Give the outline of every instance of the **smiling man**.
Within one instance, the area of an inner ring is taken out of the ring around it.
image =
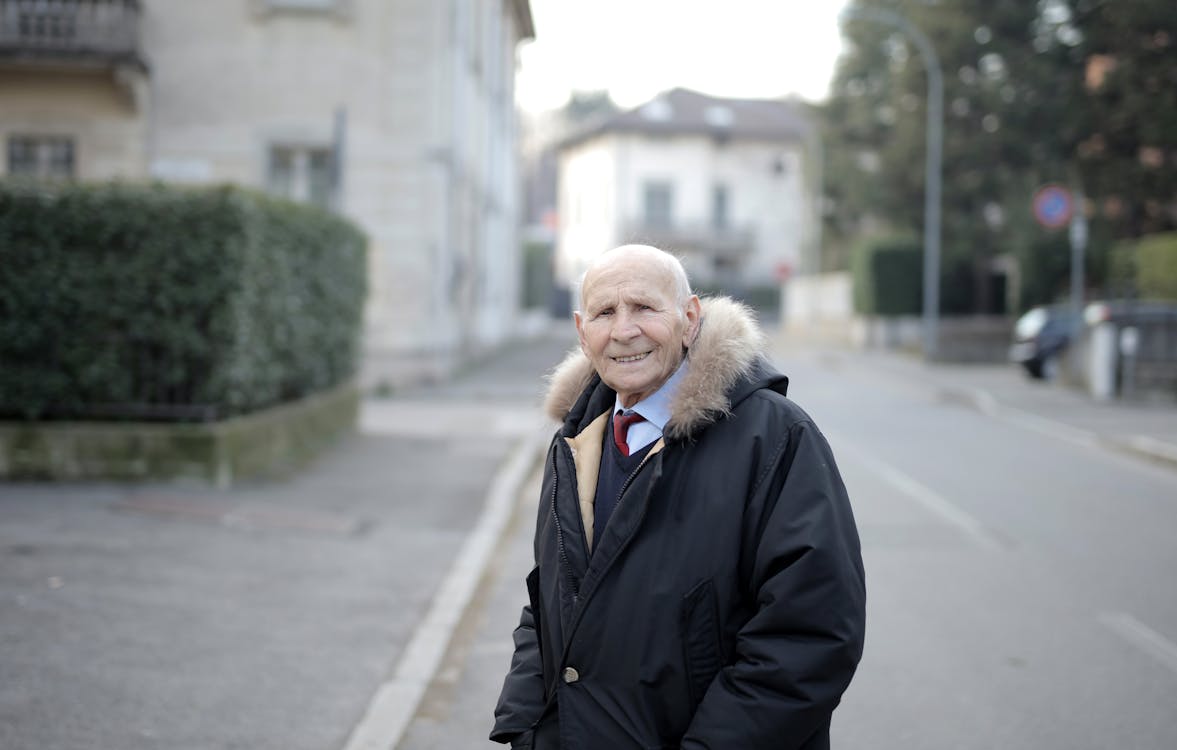
[[[520,748],[598,750],[654,748],[773,750],[829,748],[830,719],[861,658],[865,616],[864,572],[852,511],[829,445],[807,415],[784,395],[789,381],[768,364],[762,335],[746,308],[724,297],[700,302],[676,258],[656,248],[629,244],[602,254],[585,273],[575,320],[581,346],[556,369],[545,404],[560,426],[548,451],[534,544],[536,565],[526,580],[529,598],[514,636],[515,652],[498,704],[491,739]]]

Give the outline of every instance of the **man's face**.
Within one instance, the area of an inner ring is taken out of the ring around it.
[[[665,265],[641,253],[629,254],[622,253],[589,271],[584,280],[582,290],[582,310],[574,314],[581,348],[605,383],[617,392],[623,405],[630,407],[655,392],[676,370],[682,359],[683,348],[691,343],[699,324],[701,304],[693,295],[684,306],[677,298],[674,278]]]

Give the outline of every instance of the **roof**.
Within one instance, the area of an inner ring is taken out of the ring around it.
[[[519,25],[520,34],[520,38],[524,40],[535,38],[536,34],[529,0],[513,0],[512,7]]]
[[[653,135],[706,135],[733,140],[771,140],[792,141],[804,139],[811,128],[802,104],[782,99],[737,99],[713,97],[683,88],[674,88],[635,108],[617,113],[588,124],[561,142],[559,148],[568,148],[608,133],[639,133]]]

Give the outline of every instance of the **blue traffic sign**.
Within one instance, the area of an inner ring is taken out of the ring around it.
[[[1058,185],[1051,184],[1040,188],[1033,196],[1033,212],[1038,222],[1045,227],[1051,229],[1058,229],[1068,224],[1072,218],[1074,207],[1072,196],[1068,190]]]

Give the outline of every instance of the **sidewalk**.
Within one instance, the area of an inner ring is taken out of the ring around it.
[[[538,411],[543,375],[574,341],[551,336],[508,348],[449,383],[364,403],[360,430],[289,480],[243,484],[225,492],[193,484],[0,483],[0,748],[116,748],[328,750],[365,747],[366,730],[386,749],[396,738],[380,731],[404,731],[380,713],[380,694],[421,690],[433,671],[433,653],[443,649],[478,576],[487,549],[493,547],[548,428]]]

